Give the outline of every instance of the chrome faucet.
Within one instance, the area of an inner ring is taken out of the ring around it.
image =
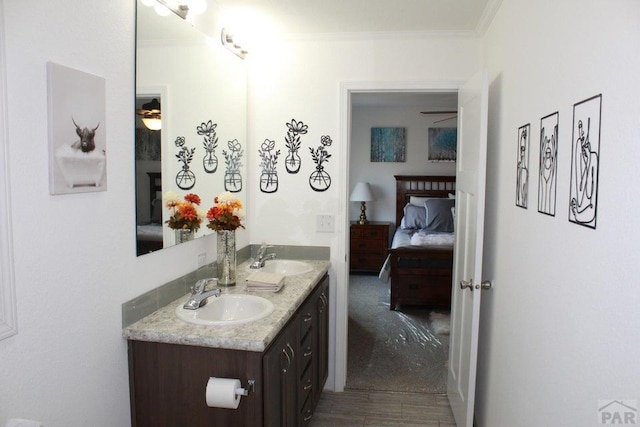
[[[266,254],[267,249],[273,248],[271,246],[267,246],[264,242],[258,251],[256,258],[250,266],[251,269],[258,269],[264,267],[266,260],[272,260],[276,258],[276,254],[272,253]]]
[[[207,278],[205,279],[198,280],[192,289],[192,294],[190,298],[183,306],[184,309],[195,310],[205,305],[208,298],[212,296],[219,297],[221,294],[221,289],[217,288],[206,292],[207,285],[211,282],[215,283],[216,286],[219,279],[215,278]]]

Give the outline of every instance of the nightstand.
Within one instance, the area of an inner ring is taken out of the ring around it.
[[[387,251],[390,243],[389,239],[391,224],[390,222],[372,222],[362,225],[356,222],[352,222],[350,228],[350,272],[367,273],[379,273],[387,255]]]

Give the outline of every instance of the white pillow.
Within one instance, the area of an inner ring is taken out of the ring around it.
[[[424,203],[428,200],[435,197],[426,197],[410,196],[410,200],[409,203],[413,205],[418,206],[424,207]]]
[[[449,193],[448,196],[448,198],[453,199],[455,199],[455,194],[453,193]]]

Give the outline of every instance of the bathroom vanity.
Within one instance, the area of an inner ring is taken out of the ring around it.
[[[186,296],[126,328],[123,335],[128,339],[132,425],[137,427],[150,426],[307,426],[312,418],[328,373],[328,322],[329,292],[328,261],[312,261],[314,268],[311,273],[286,277],[284,289],[277,293],[258,293],[273,303],[275,308],[272,314],[258,321],[241,325],[209,326],[190,324],[175,317],[175,308],[186,300]],[[237,409],[212,408],[206,405],[205,391],[209,377],[237,378],[246,389],[250,380],[254,381],[253,389],[241,399]],[[241,264],[238,268],[238,285],[223,291],[229,293],[245,293],[244,278],[246,272]]]

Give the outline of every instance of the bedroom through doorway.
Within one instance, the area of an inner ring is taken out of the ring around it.
[[[376,254],[366,254],[377,265],[369,271],[351,268],[347,278],[348,302],[346,389],[399,392],[408,392],[446,394],[449,335],[449,310],[440,307],[400,305],[397,310],[390,310],[390,286],[388,281],[379,279],[378,274],[386,256],[386,249],[381,256],[380,250],[369,246],[381,246],[365,236],[363,246]],[[455,162],[429,160],[429,129],[456,128],[457,94],[456,90],[411,91],[371,91],[353,92],[350,97],[349,152],[349,194],[359,182],[369,182],[374,200],[366,202],[366,218],[381,227],[388,227],[388,241],[381,245],[389,247],[395,228],[396,193],[394,175],[455,175]],[[373,161],[371,153],[373,128],[405,128],[405,161]],[[348,202],[350,228],[359,221],[360,203]],[[349,247],[354,245],[350,238]]]

